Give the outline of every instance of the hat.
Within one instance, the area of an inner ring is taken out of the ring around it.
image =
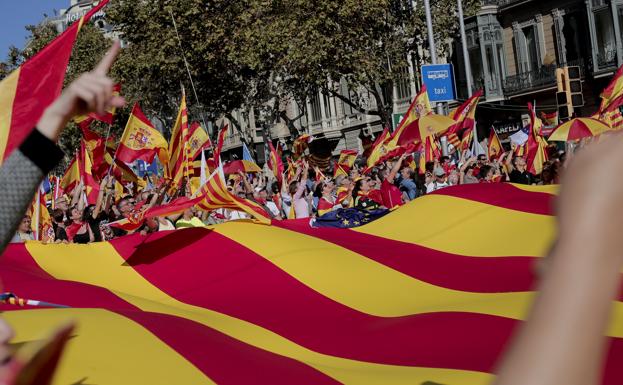
[[[434,171],[434,175],[437,176],[445,176],[446,174],[445,170],[443,168],[439,167],[435,167]]]

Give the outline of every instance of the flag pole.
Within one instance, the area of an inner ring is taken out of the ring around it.
[[[40,185],[37,191],[36,202],[35,214],[36,218],[35,225],[35,232],[34,236],[35,240],[39,241],[40,239],[39,228],[41,211],[40,207],[41,185]]]
[[[169,11],[176,35],[178,43],[187,72],[196,101],[198,105],[202,105],[200,104],[198,96],[194,83],[186,56],[182,46],[181,38],[180,38],[176,22],[171,8]],[[204,130],[209,134],[208,127],[206,123],[203,111],[201,109],[200,113],[203,124]]]

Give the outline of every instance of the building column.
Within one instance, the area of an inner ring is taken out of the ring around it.
[[[599,69],[598,56],[598,48],[596,35],[595,28],[595,21],[594,14],[592,8],[591,0],[586,0],[585,3],[586,3],[588,22],[589,28],[589,32],[591,44],[591,54],[593,65],[593,72],[595,72]]]
[[[320,91],[318,91],[320,104],[321,114],[321,119],[322,127],[324,130],[325,126],[325,123],[328,117],[325,109],[324,96],[324,94]]]
[[[542,14],[535,14],[536,25],[535,23],[536,33],[536,40],[538,47],[538,56],[539,54],[538,62],[539,66],[542,66],[545,58],[546,53],[545,42],[545,36],[544,31]]]
[[[559,65],[563,66],[567,65],[566,52],[566,43],[563,31],[564,25],[564,11],[557,8],[552,10],[552,14],[554,26],[556,43],[557,53],[557,60]]]
[[[411,98],[414,98],[416,94],[417,96],[417,91],[415,75],[415,69],[413,65],[413,56],[411,52],[408,55],[408,66],[410,89]]]

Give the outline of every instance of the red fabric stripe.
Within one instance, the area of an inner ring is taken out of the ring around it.
[[[436,313],[392,318],[378,317],[359,312],[323,296],[306,286],[258,255],[220,234],[202,229],[190,229],[166,234],[158,234],[140,246],[141,237],[127,237],[113,242],[114,246],[134,269],[169,295],[181,301],[217,311],[260,325],[313,350],[327,354],[365,361],[399,365],[415,365],[473,370],[490,370],[510,333],[516,321],[499,317],[465,313]],[[479,344],[479,354],[475,355],[469,349]]]
[[[144,149],[138,150],[132,149],[126,146],[122,143],[120,143],[117,152],[116,156],[117,160],[128,163],[131,163],[138,159],[143,160],[147,162],[152,162],[154,158],[157,154],[158,150],[157,148],[153,149]]]
[[[10,129],[4,154],[4,160],[8,157],[12,151],[18,147],[33,129],[46,107],[50,105],[60,93],[73,46],[77,36],[79,21],[77,21],[48,45],[21,66],[12,112]],[[109,1],[105,0],[84,16],[85,22]]]
[[[311,228],[307,220],[289,220],[287,221],[273,221],[272,225],[315,237],[343,247],[394,269],[412,277],[431,284],[456,290],[487,293],[529,291],[534,289],[536,278],[534,274],[534,264],[537,259],[530,257],[471,257],[442,252],[417,245],[369,235],[350,230],[326,228]]]
[[[57,280],[40,268],[22,244],[9,246],[0,261],[0,271],[5,291],[11,291],[19,297],[39,300],[81,308],[103,308],[118,313],[140,324],[184,357],[210,378],[224,384],[264,383],[269,384],[332,384],[337,382],[316,370],[300,362],[256,348],[196,322],[182,318],[158,313],[144,312],[105,289],[87,284],[69,281]],[[0,311],[15,311],[32,308],[0,304]]]
[[[438,195],[444,195],[471,200],[513,210],[536,214],[547,215],[554,215],[553,209],[556,196],[548,193],[532,192],[520,189],[508,183],[494,183],[490,184],[469,184],[449,187],[438,190],[432,193]]]
[[[211,379],[220,384],[338,384],[338,382],[318,371],[298,361],[285,357],[248,345],[215,330],[190,320],[163,314],[143,312],[135,312],[121,311],[120,313],[142,325],[178,352],[183,352],[184,357],[201,370]]]

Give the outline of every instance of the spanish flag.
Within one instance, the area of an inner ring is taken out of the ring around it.
[[[372,149],[369,156],[367,160],[367,170],[368,170],[375,166],[380,160],[382,156],[386,153],[385,142],[390,139],[390,134],[388,128],[385,128],[383,132],[378,136],[372,146]]]
[[[189,149],[190,160],[193,161],[201,154],[201,151],[212,146],[212,144],[208,135],[203,127],[199,123],[195,122],[190,126],[188,137],[188,142],[187,142]]]
[[[338,161],[335,166],[334,171],[334,178],[340,175],[348,176],[348,174],[353,166],[356,160],[358,153],[354,150],[342,150],[339,157]]]
[[[7,77],[0,82],[0,161],[6,159],[14,149],[18,147],[35,126],[45,109],[60,95],[72,49],[82,25],[107,4],[108,0],[102,0],[99,4],[40,51]]]
[[[500,157],[503,153],[503,149],[500,141],[494,128],[491,126],[491,131],[488,143],[488,158],[492,160]]]
[[[449,112],[448,117],[456,121],[455,125],[449,128],[447,134],[455,134],[460,135],[464,131],[474,128],[475,124],[475,115],[477,106],[480,98],[483,94],[483,90],[479,90],[462,104]]]
[[[157,155],[162,164],[166,164],[168,159],[167,148],[167,143],[161,133],[156,130],[141,110],[137,102],[136,103],[128,120],[116,154],[117,159],[127,163],[131,163],[138,159],[148,162],[152,162],[155,156]]]
[[[432,110],[427,91],[426,85],[422,85],[420,91],[414,99],[403,118],[392,135],[390,140],[387,143],[387,152],[391,151],[400,146],[406,144],[403,135],[406,132],[412,131],[413,128],[409,128],[411,124],[417,121],[423,116],[431,114]],[[410,138],[413,135],[407,134]],[[408,140],[408,142],[412,142],[412,140]]]
[[[527,145],[527,157],[526,162],[528,167],[528,171],[536,175],[542,174],[543,164],[548,160],[547,151],[546,153],[547,142],[540,134],[543,125],[541,120],[536,115],[533,107],[531,103],[528,104],[530,119],[530,130]]]

